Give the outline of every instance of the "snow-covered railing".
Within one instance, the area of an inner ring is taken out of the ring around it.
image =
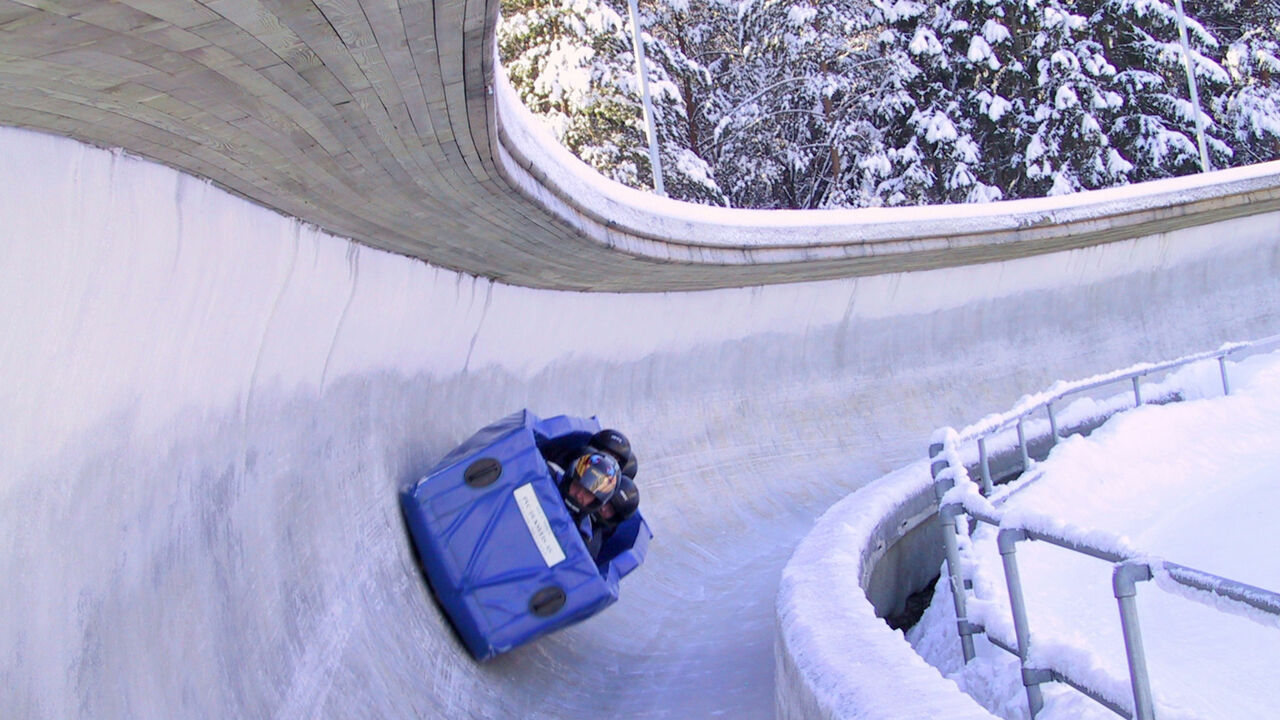
[[[1126,542],[1105,532],[1066,527],[1052,518],[1021,513],[1009,520],[985,497],[993,490],[985,439],[1016,426],[1023,471],[1031,466],[1024,423],[1043,408],[1049,419],[1051,442],[1058,440],[1058,428],[1052,405],[1066,397],[1122,382],[1132,383],[1135,407],[1143,403],[1140,378],[1210,359],[1218,360],[1224,394],[1231,394],[1226,358],[1241,352],[1280,344],[1280,335],[1252,342],[1227,344],[1217,349],[1158,364],[1145,364],[1071,383],[1059,383],[1041,394],[1026,397],[1008,412],[983,419],[959,432],[947,427],[936,431],[930,449],[931,467],[943,530],[945,558],[963,656],[966,663],[975,658],[973,635],[983,633],[992,644],[1018,656],[1032,719],[1044,705],[1040,685],[1052,681],[1065,683],[1124,717],[1151,720],[1155,717],[1135,601],[1136,583],[1156,579],[1162,587],[1221,611],[1232,612],[1280,627],[1280,594],[1163,560],[1139,556]],[[1047,662],[1042,667],[1029,661],[1031,637],[1016,559],[1016,544],[1025,540],[1042,541],[1113,564],[1113,591],[1118,604],[1130,675],[1131,697],[1122,697],[1112,689],[1100,689]],[[1006,580],[1015,637],[1011,640],[969,620],[959,549],[959,535],[969,532],[970,520],[998,527],[997,541]],[[961,450],[971,442],[977,445],[982,490],[971,480]]]
[[[1141,382],[1142,378],[1176,369],[1193,363],[1211,359],[1218,360],[1224,394],[1231,394],[1226,362],[1228,357],[1243,352],[1280,344],[1280,334],[1251,342],[1228,343],[1214,350],[1199,353],[1160,363],[1142,363],[1121,370],[1071,382],[1059,382],[1042,392],[1024,397],[1008,411],[986,417],[958,432],[946,427],[935,432],[930,454],[937,475],[938,456],[949,441],[955,448],[971,442],[977,445],[979,472],[984,493],[989,493],[993,485],[989,460],[988,440],[1014,427],[1017,433],[1017,446],[1021,456],[1021,467],[1024,472],[1031,466],[1026,428],[1027,421],[1042,410],[1046,415],[1049,425],[1049,440],[1055,444],[1060,435],[1059,419],[1054,405],[1068,398],[1115,384],[1127,382],[1131,384],[1135,407],[1144,404]],[[954,439],[947,441],[948,435],[954,435]]]
[[[1015,636],[1012,642],[967,619],[959,562],[948,549],[948,568],[966,663],[974,657],[972,635],[983,632],[991,643],[1020,658],[1030,714],[1033,719],[1043,706],[1041,684],[1052,681],[1065,683],[1123,717],[1150,720],[1156,718],[1135,600],[1137,583],[1154,579],[1166,589],[1180,589],[1179,595],[1219,611],[1236,613],[1269,625],[1280,626],[1280,594],[1158,558],[1141,557],[1121,540],[1100,532],[1085,533],[1055,525],[1053,519],[1022,514],[1012,523],[969,486],[945,492],[939,514],[946,526],[949,549],[954,543],[966,516],[999,528],[997,541],[1005,576]],[[1031,634],[1027,617],[1027,606],[1016,559],[1016,543],[1029,540],[1042,541],[1113,564],[1113,592],[1118,604],[1129,669],[1132,700],[1092,686],[1088,680],[1072,676],[1068,670],[1030,661]]]

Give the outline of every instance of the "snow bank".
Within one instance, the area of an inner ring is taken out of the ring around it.
[[[1032,477],[1003,487],[990,499],[1000,507],[1000,528],[1020,528],[1064,542],[1143,562],[1152,568],[1155,582],[1138,585],[1137,602],[1159,718],[1239,718],[1264,716],[1280,697],[1265,675],[1280,659],[1276,647],[1280,574],[1273,550],[1278,535],[1267,515],[1276,502],[1274,437],[1280,429],[1280,356],[1273,352],[1227,364],[1232,394],[1224,397],[1217,362],[1201,361],[1172,372],[1163,384],[1185,398],[1185,402],[1139,408],[1114,417],[1088,437],[1065,438],[1034,470]],[[1017,558],[1031,621],[1031,663],[1063,674],[1122,708],[1133,707],[1111,578],[1111,564],[1039,543],[1019,543]],[[976,636],[977,659],[963,666],[957,658],[950,588],[940,585],[924,618],[910,633],[914,647],[989,709],[1008,719],[1026,716],[1016,662],[989,643],[988,636],[1008,647],[1014,644],[1004,574],[994,526],[981,525],[962,543],[965,577],[972,585],[967,611],[970,619],[986,627],[988,637]],[[1045,684],[1044,720],[1112,717],[1109,711],[1060,684]],[[1249,347],[1253,352],[1274,347],[1274,337]]]

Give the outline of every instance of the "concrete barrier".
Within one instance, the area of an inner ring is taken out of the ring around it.
[[[914,572],[935,573],[940,561],[937,551],[914,555],[912,546],[893,549],[897,538],[914,547],[918,539],[910,530],[927,528],[937,522],[928,509],[935,499],[927,464],[923,460],[875,481],[831,507],[797,548],[783,572],[778,598],[777,640],[775,646],[775,706],[778,719],[832,720],[985,719],[994,717],[916,654],[900,635],[879,618],[871,596],[891,597],[895,595],[881,585],[889,577],[904,579],[901,572],[881,573],[876,583],[877,567],[887,564],[899,569],[915,567]]]

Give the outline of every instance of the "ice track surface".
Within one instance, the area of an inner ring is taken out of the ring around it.
[[[48,136],[0,129],[0,434],[0,718],[382,718],[773,717],[774,600],[780,571],[794,546],[825,508],[871,479],[922,456],[934,426],[970,421],[1050,382],[1274,332],[1280,312],[1280,257],[1274,217],[1239,220],[1216,228],[991,265],[844,281],[683,294],[621,295],[558,293],[496,285],[348,243],[158,166]],[[593,414],[630,435],[639,455],[643,506],[656,534],[647,563],[623,582],[621,602],[590,621],[479,666],[467,656],[426,591],[398,512],[396,492],[478,427],[523,406],[542,414]]]

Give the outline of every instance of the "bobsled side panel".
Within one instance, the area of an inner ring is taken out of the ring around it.
[[[542,421],[527,409],[522,409],[493,422],[477,431],[447,454],[426,474],[429,477],[451,465],[460,463],[463,458],[475,457],[471,459],[480,458],[480,452],[511,432],[524,428],[529,428]]]
[[[601,550],[598,561],[602,574],[613,570],[620,580],[644,562],[652,533],[641,513],[637,512],[619,526],[615,533],[608,539]]]
[[[535,441],[536,416],[525,411],[496,422],[476,434],[488,444],[467,442],[470,454],[452,453],[432,474],[402,494],[402,507],[436,595],[475,658],[482,660],[594,614],[617,599],[617,582],[606,582],[591,559],[562,502]],[[484,473],[484,486],[467,485],[466,469],[478,460],[495,461],[501,466],[500,474]]]

